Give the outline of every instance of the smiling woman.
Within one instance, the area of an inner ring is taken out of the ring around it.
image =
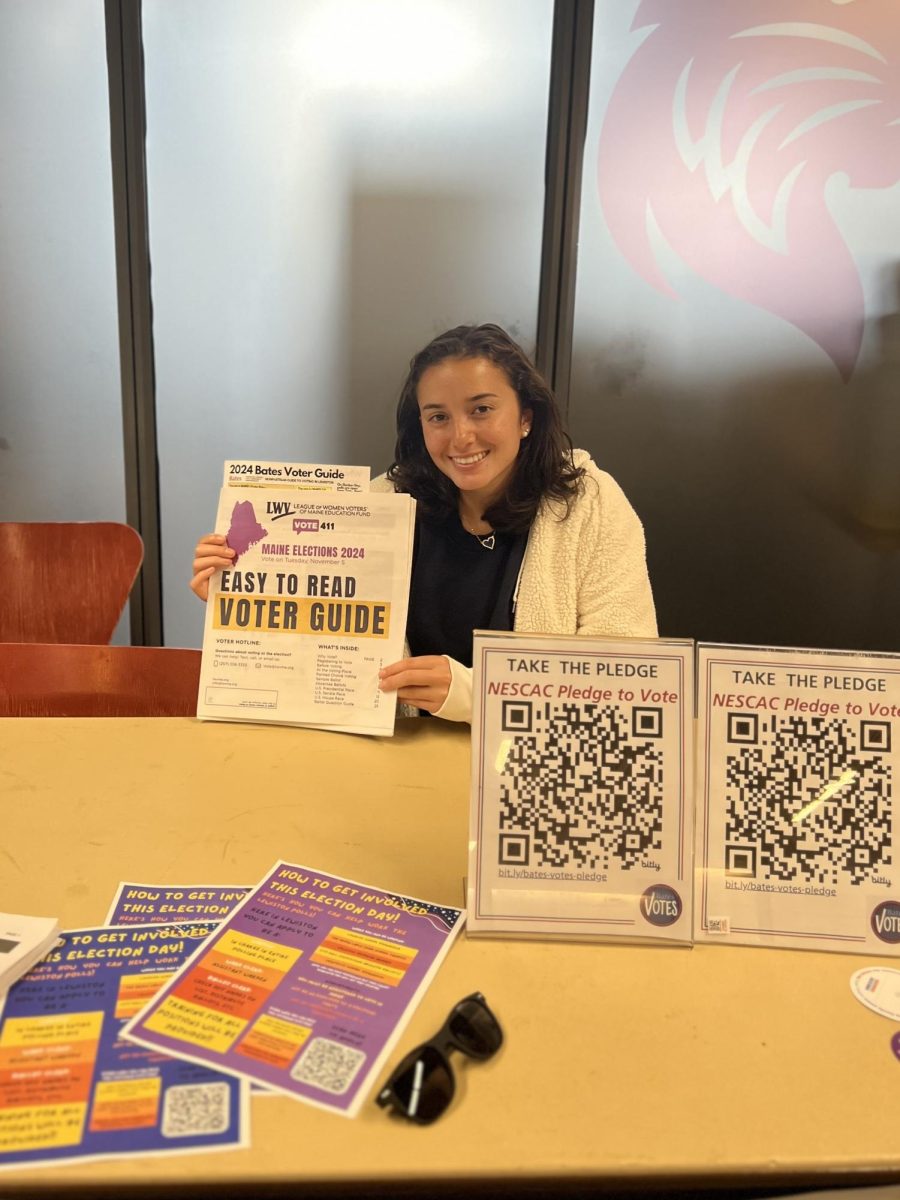
[[[484,358],[446,360],[424,371],[418,385],[417,394],[424,444],[431,461],[459,490],[459,512],[463,525],[473,534],[489,534],[493,531],[483,515],[503,494],[512,475],[522,439],[530,435],[533,411],[523,408],[503,369]]]
[[[437,337],[413,358],[398,404],[395,461],[386,475],[372,482],[372,489],[409,492],[419,503],[407,633],[411,656],[383,670],[381,685],[407,703],[453,721],[471,719],[472,629],[508,629],[556,634],[656,636],[655,614],[646,567],[642,526],[619,488],[583,451],[573,451],[551,391],[521,348],[498,325],[460,326]]]
[[[413,360],[398,403],[395,460],[388,472],[371,483],[372,490],[405,492],[417,499],[417,521],[407,631],[409,656],[381,671],[381,687],[414,709],[459,722],[471,717],[472,631],[477,628],[566,635],[655,637],[656,625],[641,524],[617,484],[582,451],[573,450],[551,391],[521,348],[499,326],[460,326],[432,340]],[[230,567],[234,553],[221,536],[209,535],[196,548],[191,587],[205,601],[211,574]],[[340,622],[352,618],[344,611],[327,619]]]

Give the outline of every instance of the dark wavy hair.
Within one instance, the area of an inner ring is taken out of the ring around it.
[[[418,384],[424,372],[430,367],[451,359],[485,359],[502,369],[518,397],[522,410],[532,410],[531,434],[522,441],[505,494],[484,513],[484,518],[495,529],[515,532],[528,530],[543,498],[555,498],[564,503],[566,516],[584,471],[574,464],[571,440],[564,429],[556,401],[546,382],[520,346],[500,327],[494,324],[460,325],[436,337],[414,356],[398,402],[395,459],[387,474],[397,490],[412,495],[427,515],[438,516],[457,512],[458,489],[433,463],[425,447],[417,396]]]

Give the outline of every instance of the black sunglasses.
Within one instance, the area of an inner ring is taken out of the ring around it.
[[[429,1124],[442,1115],[452,1100],[455,1090],[455,1080],[449,1060],[450,1051],[456,1049],[476,1060],[486,1060],[496,1053],[503,1041],[503,1034],[499,1024],[482,995],[476,992],[456,1004],[438,1033],[406,1055],[393,1072],[376,1098],[377,1105],[384,1107],[388,1106],[401,1115],[419,1124]]]

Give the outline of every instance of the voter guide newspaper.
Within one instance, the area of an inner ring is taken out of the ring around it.
[[[890,955],[900,955],[900,882],[894,788],[897,777],[900,718],[900,655],[703,644],[698,646],[698,795],[695,902],[695,940]]]
[[[692,925],[693,645],[692,641],[586,638],[476,632],[474,640],[473,734],[468,889],[468,933],[690,943]]]
[[[343,493],[352,492],[367,492],[370,484],[370,471],[368,467],[255,461],[251,460],[227,460],[224,465],[223,487],[286,487],[302,490],[313,490]]]
[[[293,464],[229,462],[220,497],[215,527],[236,553],[231,566],[212,577],[207,605],[197,714],[201,719],[270,722],[388,736],[394,729],[396,697],[378,690],[379,668],[403,657],[414,526],[414,501],[406,495],[369,493],[367,469]]]

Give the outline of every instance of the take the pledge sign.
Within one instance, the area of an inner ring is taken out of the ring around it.
[[[699,940],[900,955],[900,889],[895,804],[900,706],[900,656],[758,647],[703,645],[698,647],[698,803],[695,937]]]
[[[477,633],[474,645],[473,768],[470,817],[469,930],[478,933],[687,942],[691,938],[692,841],[693,645],[690,641],[569,638]]]

